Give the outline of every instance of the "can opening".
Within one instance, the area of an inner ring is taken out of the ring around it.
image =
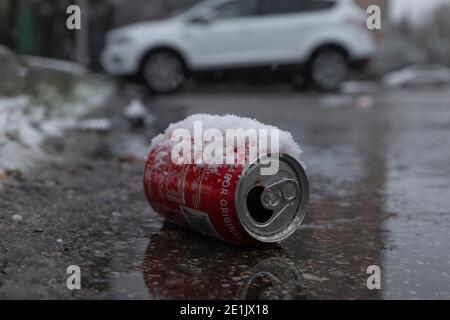
[[[250,215],[256,223],[262,224],[266,223],[272,218],[274,211],[267,209],[262,205],[261,198],[265,188],[261,186],[256,186],[250,190],[247,196],[247,208]]]

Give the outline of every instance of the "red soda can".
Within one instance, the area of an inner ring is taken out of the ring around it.
[[[250,244],[260,242],[269,243],[278,242],[285,239],[294,233],[302,223],[309,197],[309,183],[303,167],[297,160],[287,154],[268,155],[260,158],[252,164],[216,165],[176,164],[172,161],[170,147],[155,147],[150,151],[144,173],[144,190],[149,203],[158,214],[170,222],[231,243],[240,244]],[[270,161],[278,161],[278,172],[273,175],[261,175],[261,168],[268,165]]]

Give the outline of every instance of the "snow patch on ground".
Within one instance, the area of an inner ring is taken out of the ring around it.
[[[141,100],[137,99],[133,100],[132,100],[123,113],[125,117],[130,119],[141,118],[145,117],[148,112],[147,111],[144,104],[143,104]]]
[[[88,74],[89,70],[81,65],[73,62],[42,57],[34,56],[23,56],[28,65],[34,68],[38,68],[56,71],[63,72],[75,75],[82,76]]]
[[[149,111],[144,103],[139,99],[133,99],[128,105],[125,109],[123,115],[130,123],[136,127],[143,126],[141,125],[146,125],[150,126],[155,124],[157,120],[153,114]]]
[[[84,131],[89,131],[106,132],[111,130],[112,125],[110,120],[105,118],[96,118],[94,119],[87,119],[82,121],[78,123],[73,126],[70,126],[71,129],[74,129]]]
[[[434,65],[419,64],[417,65],[413,65],[397,71],[392,72],[386,75],[383,79],[383,83],[386,87],[393,88],[408,86],[442,85],[450,83],[450,69],[444,66]]]
[[[95,107],[100,105],[112,92],[112,87],[105,85],[93,86],[81,83],[74,88],[73,96],[66,101],[55,92],[48,91],[49,96],[44,99],[24,94],[16,97],[0,97],[0,174],[4,175],[9,170],[24,170],[30,167],[38,160],[47,157],[41,148],[42,142],[49,137],[62,135],[65,129],[75,126],[78,118]],[[45,104],[49,101],[57,101],[57,107]]]

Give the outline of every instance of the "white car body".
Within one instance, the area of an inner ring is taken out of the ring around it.
[[[189,71],[249,67],[307,62],[316,50],[322,46],[333,45],[342,48],[346,53],[350,61],[369,59],[374,54],[375,44],[373,38],[365,26],[366,14],[353,0],[306,0],[315,2],[334,3],[332,8],[299,12],[245,16],[232,18],[215,18],[207,23],[195,23],[195,17],[208,10],[212,11],[234,0],[207,0],[195,6],[186,12],[164,20],[140,23],[113,30],[107,35],[107,43],[102,56],[103,66],[108,73],[115,75],[130,75],[139,73],[142,61],[147,54],[153,50],[163,48],[174,50],[182,57],[184,63]]]

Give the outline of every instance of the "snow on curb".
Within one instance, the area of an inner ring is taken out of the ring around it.
[[[38,69],[43,69],[57,71],[80,76],[84,76],[88,74],[89,70],[83,66],[79,64],[68,61],[41,57],[35,56],[29,56],[25,55],[23,57],[29,66]]]
[[[78,118],[102,104],[112,92],[112,86],[104,84],[98,86],[79,83],[73,90],[73,99],[63,100],[55,96],[55,102],[61,101],[56,111],[47,105],[41,104],[36,98],[29,95],[24,95],[13,97],[0,97],[0,176],[5,177],[5,172],[12,170],[25,170],[29,168],[38,160],[47,157],[41,148],[42,142],[49,137],[62,135],[64,130],[75,126]]]

